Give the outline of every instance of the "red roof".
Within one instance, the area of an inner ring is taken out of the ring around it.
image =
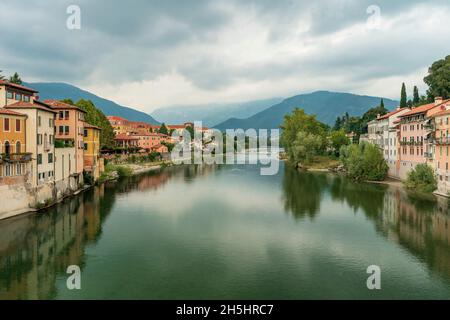
[[[87,112],[78,107],[58,100],[44,100],[44,104],[45,103],[49,105],[55,109],[75,109],[82,112],[86,113]]]
[[[13,104],[5,106],[4,108],[13,109],[37,109],[54,113],[57,113],[50,106],[42,102],[36,100],[32,103],[33,102],[22,102],[24,101],[17,102]]]
[[[450,115],[450,110],[444,110],[442,111],[441,111],[433,115],[431,115],[431,117],[435,117],[447,115]]]
[[[424,113],[434,108],[442,105],[450,101],[450,99],[446,99],[448,100],[445,100],[441,103],[436,105],[434,102],[416,107],[411,110],[411,111],[404,114],[399,117],[403,117],[417,114]]]
[[[20,112],[16,112],[12,110],[8,110],[3,108],[0,108],[0,114],[11,115],[18,116],[22,116],[27,117],[27,115],[19,113]]]
[[[405,108],[399,108],[401,109],[397,109],[386,114],[377,119],[378,120],[386,119],[400,112],[405,110]]]
[[[10,81],[4,80],[0,80],[0,85],[4,85],[18,89],[25,91],[27,91],[32,93],[36,93],[39,92],[35,90],[24,86],[9,82]]]
[[[117,116],[107,116],[108,121],[109,120],[118,121],[128,121],[127,119]]]
[[[85,125],[84,123],[84,128],[91,128],[95,129],[102,130],[100,127],[92,125],[88,123],[86,123]]]

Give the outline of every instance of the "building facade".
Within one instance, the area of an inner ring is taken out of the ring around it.
[[[100,154],[100,138],[101,128],[89,124],[85,124],[84,131],[84,170],[89,173],[95,182],[99,179],[101,174],[104,170],[104,164],[103,159]]]

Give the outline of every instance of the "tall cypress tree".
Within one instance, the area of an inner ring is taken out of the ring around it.
[[[0,80],[3,80],[4,78],[5,77],[1,74],[2,72],[2,70],[0,70]]]
[[[420,103],[420,99],[419,92],[417,86],[414,86],[413,93],[413,105],[418,105]]]
[[[385,109],[384,101],[382,97],[381,99],[380,105],[380,109]]]
[[[10,77],[9,82],[20,85],[22,84],[22,80],[17,72],[15,72],[13,76]]]
[[[406,88],[405,83],[402,83],[401,95],[400,104],[400,108],[404,108],[407,107],[407,99]]]

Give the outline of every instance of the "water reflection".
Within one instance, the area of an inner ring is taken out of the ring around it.
[[[283,193],[284,207],[286,211],[291,213],[296,219],[300,220],[306,217],[312,219],[319,213],[322,200],[322,195],[327,185],[327,179],[325,175],[306,173],[302,173],[291,167],[286,166],[284,173],[284,177],[282,186],[283,188]]]
[[[145,193],[161,192],[170,184],[177,181],[182,187],[174,188],[175,192],[183,192],[192,188],[200,188],[201,182],[194,185],[193,180],[213,174],[225,175],[226,179],[210,180],[208,185],[220,185],[222,191],[237,188],[232,182],[244,182],[249,186],[263,186],[281,186],[281,202],[263,206],[269,209],[263,214],[240,215],[242,212],[225,212],[215,215],[201,207],[194,207],[192,213],[182,216],[152,215],[151,226],[164,226],[175,234],[167,238],[155,233],[147,254],[150,261],[156,257],[161,264],[150,264],[157,270],[160,265],[167,276],[186,273],[174,264],[166,265],[163,261],[176,261],[176,255],[186,260],[203,257],[205,264],[208,257],[223,258],[223,252],[239,252],[239,248],[225,246],[230,239],[220,226],[243,228],[250,239],[265,239],[259,235],[266,233],[266,226],[288,229],[295,234],[303,222],[312,230],[321,230],[312,226],[322,223],[320,217],[327,215],[326,208],[344,208],[358,216],[363,215],[371,226],[377,231],[376,235],[400,246],[423,263],[426,270],[450,281],[450,225],[449,204],[446,199],[431,200],[418,198],[406,193],[401,189],[389,186],[366,184],[356,184],[344,177],[327,174],[302,173],[287,167],[276,177],[261,177],[258,170],[216,166],[182,166],[142,175],[103,185],[65,201],[47,212],[0,221],[0,299],[49,299],[58,297],[58,280],[65,279],[67,265],[79,265],[83,270],[88,262],[87,248],[101,245],[106,221],[116,216],[117,210],[112,213],[122,195],[134,192],[145,198]],[[276,246],[272,253],[277,255],[277,261],[287,261],[293,256],[281,254],[286,243],[280,232],[276,234],[280,241],[276,242],[273,234],[268,242]],[[198,244],[206,252],[217,250],[220,254],[208,256],[194,255],[199,253],[185,245],[189,242]],[[283,207],[297,222],[294,226],[282,215]],[[178,230],[171,224],[165,225],[166,221],[179,221],[184,227]],[[145,224],[139,229],[131,223],[128,227],[148,231],[151,227],[144,228],[147,220],[140,220]],[[305,242],[313,258],[315,246]],[[220,273],[230,266],[223,265],[223,270],[216,265],[216,272]],[[236,206],[244,210],[253,210],[253,206]],[[274,262],[276,267],[282,272],[283,265]],[[200,235],[199,228],[203,227],[208,231]],[[207,248],[215,242],[220,248]],[[169,194],[169,198],[176,199],[176,194]],[[254,203],[259,200],[252,193]],[[128,239],[132,249],[135,243]],[[229,218],[238,221],[236,226]],[[134,242],[140,235],[133,235]],[[109,228],[105,235],[111,236]],[[211,204],[206,196],[205,203]],[[143,219],[140,215],[134,219]],[[143,244],[136,244],[137,249]],[[140,271],[146,274],[147,269]]]
[[[333,201],[343,203],[352,208],[355,213],[360,212],[373,222],[376,229],[382,235],[404,247],[422,261],[426,263],[429,268],[450,280],[450,217],[449,202],[446,198],[424,197],[408,193],[399,187],[371,184],[356,183],[342,176],[317,173],[304,173],[290,168],[286,168],[283,181],[284,202],[285,210],[291,213],[297,219],[307,216],[314,218],[320,211],[320,206],[325,195],[329,193]]]

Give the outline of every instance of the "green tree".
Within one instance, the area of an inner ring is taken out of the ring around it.
[[[407,96],[405,83],[402,83],[401,93],[400,104],[400,108],[404,108],[407,107]]]
[[[22,80],[17,72],[16,71],[13,75],[13,76],[10,77],[9,82],[20,85],[22,84]]]
[[[335,130],[339,130],[341,129],[342,121],[341,123],[341,118],[338,116],[335,122],[335,124],[333,128]]]
[[[428,85],[429,89],[427,91],[428,99],[432,100],[436,97],[442,97],[446,99],[450,98],[450,54],[443,59],[437,61],[432,64],[428,71],[428,75],[424,78],[424,82]]]
[[[166,123],[162,123],[158,132],[162,134],[168,135],[169,133],[169,132],[165,124]]]
[[[321,153],[323,145],[323,140],[321,136],[316,134],[310,133],[303,131],[299,131],[292,145],[289,149],[288,156],[291,161],[296,164],[300,163],[303,164],[308,164],[312,162],[313,158]]]
[[[184,129],[187,130],[189,132],[191,139],[194,139],[194,130],[192,126],[188,126]]]
[[[72,104],[87,112],[86,113],[85,120],[90,124],[100,127],[101,129],[100,141],[101,147],[114,147],[114,137],[115,137],[113,129],[110,123],[102,111],[95,107],[92,101],[88,100],[80,99],[76,104]],[[72,101],[69,99],[65,99],[66,103],[69,103],[66,101]]]
[[[350,140],[346,135],[345,131],[343,130],[340,130],[336,131],[332,131],[330,135],[330,142],[334,152],[336,156],[339,156],[339,153],[343,145],[344,146],[349,145],[351,141]]]
[[[414,170],[409,171],[405,185],[410,190],[422,192],[427,193],[431,193],[437,189],[437,183],[434,172],[433,168],[425,164],[418,164]]]
[[[382,97],[380,104],[379,108],[380,107],[382,109],[386,110],[385,107],[383,98]]]
[[[347,171],[347,175],[352,179],[358,181],[380,181],[386,178],[388,170],[388,166],[380,150],[374,145],[367,143],[362,143],[358,145],[354,144],[342,147],[340,152],[341,160]]]
[[[420,101],[420,98],[418,88],[417,86],[414,86],[413,91],[413,105],[419,105]]]

